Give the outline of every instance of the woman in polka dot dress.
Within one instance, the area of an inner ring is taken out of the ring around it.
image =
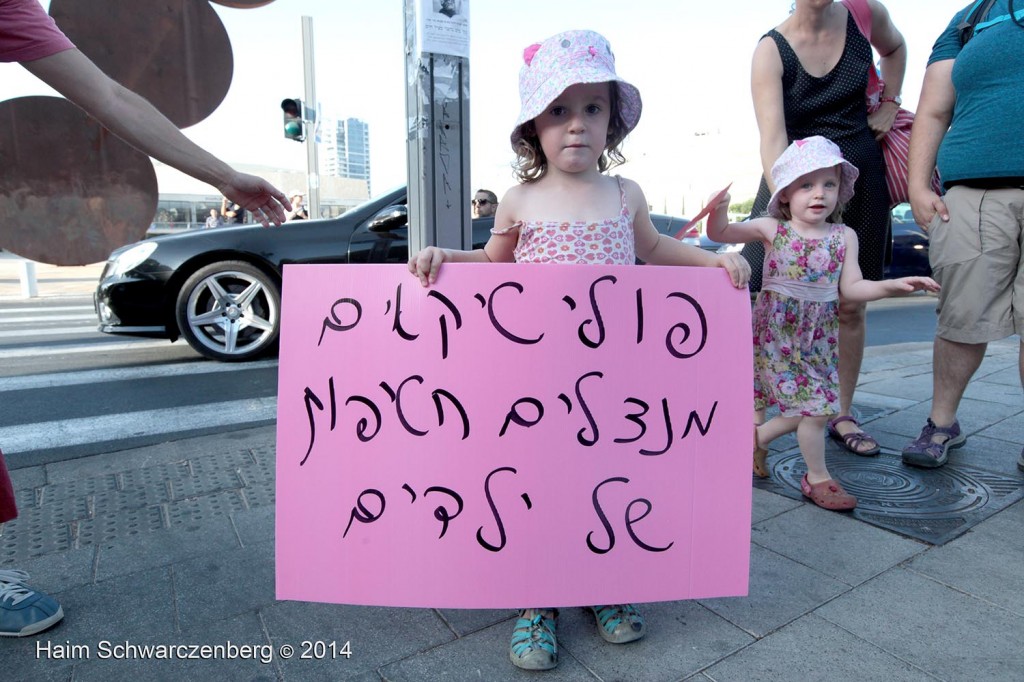
[[[790,17],[763,36],[755,49],[752,68],[752,97],[760,134],[760,152],[764,173],[751,217],[763,216],[774,188],[769,179],[772,166],[791,141],[817,135],[831,139],[860,171],[853,198],[843,212],[843,222],[856,232],[860,246],[859,264],[865,279],[880,280],[890,241],[889,197],[884,178],[884,165],[878,139],[889,130],[897,111],[906,63],[906,46],[884,6],[875,0],[866,0],[872,11],[872,40],[870,45],[844,4],[830,0],[796,0]],[[876,441],[861,431],[850,410],[863,356],[866,304],[840,300],[840,414],[829,423],[829,434],[854,454],[875,455],[880,451]],[[868,69],[872,64],[872,44],[881,56],[880,66],[885,85],[880,109],[869,117],[865,105]],[[750,243],[742,251],[752,266],[751,291],[759,291],[764,254],[761,243]]]

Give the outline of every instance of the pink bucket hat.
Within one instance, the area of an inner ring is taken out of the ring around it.
[[[840,148],[833,142],[822,136],[813,136],[795,141],[787,147],[772,167],[771,174],[776,189],[767,206],[767,212],[770,216],[780,219],[784,218],[781,209],[781,193],[799,177],[819,169],[840,166],[841,174],[838,201],[840,205],[847,203],[854,195],[854,184],[860,171],[852,164],[843,158]]]
[[[607,40],[597,32],[586,30],[564,32],[551,37],[539,44],[533,44],[524,50],[524,65],[520,72],[519,83],[521,110],[511,135],[512,147],[523,137],[522,126],[538,116],[563,92],[572,85],[590,83],[613,82],[617,84],[619,113],[629,133],[639,121],[642,105],[639,89],[617,76],[615,70],[615,59]]]

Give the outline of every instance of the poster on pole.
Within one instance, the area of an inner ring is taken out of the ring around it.
[[[469,0],[419,0],[417,19],[418,52],[422,53],[427,52],[465,58],[469,59]]]
[[[564,606],[746,595],[748,586],[751,500],[752,342],[748,291],[733,288],[724,269],[641,266],[565,266],[514,264],[445,264],[435,285],[424,289],[403,265],[287,265],[284,270],[278,409],[276,525],[277,593],[279,599],[374,605],[461,608],[516,608],[531,604]]]

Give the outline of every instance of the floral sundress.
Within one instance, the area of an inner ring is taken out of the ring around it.
[[[754,306],[754,383],[755,409],[760,410],[777,403],[783,416],[828,416],[838,414],[838,285],[845,254],[844,225],[833,224],[826,236],[818,239],[804,239],[787,223],[779,221],[771,247],[765,253],[763,285]]]

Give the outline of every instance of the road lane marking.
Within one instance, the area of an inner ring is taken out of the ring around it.
[[[277,397],[265,397],[175,408],[167,408],[35,423],[9,427],[0,427],[0,440],[6,457],[20,453],[85,445],[133,438],[175,434],[189,431],[219,427],[244,425],[276,419]]]

